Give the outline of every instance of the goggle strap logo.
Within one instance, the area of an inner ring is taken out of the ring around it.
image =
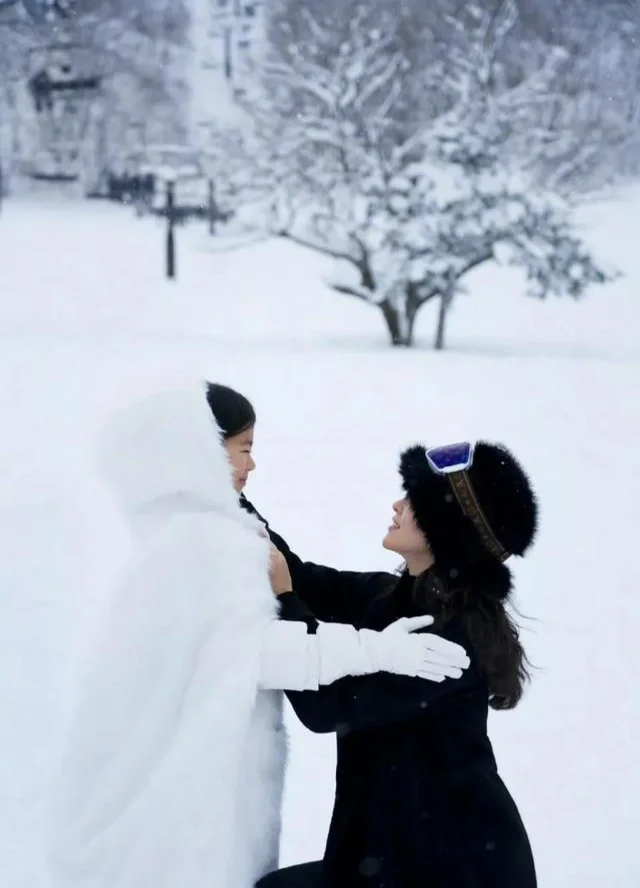
[[[469,477],[465,470],[447,474],[450,485],[463,512],[473,523],[485,547],[491,554],[502,562],[506,561],[511,555],[499,541],[495,535],[479,503]]]

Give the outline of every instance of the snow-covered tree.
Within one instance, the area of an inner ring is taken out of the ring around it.
[[[420,66],[403,49],[395,19],[366,4],[352,4],[349,18],[341,24],[339,46],[335,46],[336,29],[324,27],[307,10],[303,17],[310,36],[305,42],[290,40],[266,72],[265,90],[254,99],[256,157],[260,183],[271,177],[275,232],[338,260],[334,288],[380,309],[393,345],[412,345],[417,314],[426,301],[441,301],[435,345],[443,348],[448,310],[470,271],[489,261],[506,261],[523,267],[532,295],[562,294],[581,295],[589,284],[607,279],[572,229],[569,212],[558,198],[537,186],[524,161],[506,151],[520,122],[544,99],[565,52],[552,52],[522,79],[510,83],[500,65],[500,50],[518,18],[513,0],[502,0],[490,16],[480,8],[467,7],[464,18],[454,17],[445,23],[449,30],[447,53],[423,58]],[[406,94],[416,94],[419,87],[434,95],[432,114],[424,114],[424,101],[413,116],[406,113]]]
[[[511,54],[518,53],[525,67],[533,59],[544,56],[550,46],[560,47],[565,51],[543,101],[529,106],[514,136],[512,146],[521,156],[529,151],[529,168],[537,180],[573,199],[585,191],[593,191],[638,175],[640,168],[639,132],[640,28],[637,3],[624,0],[543,0],[536,4],[518,0],[521,21],[526,20],[526,40],[509,41]]]
[[[26,81],[28,52],[33,47],[32,31],[25,12],[15,3],[3,3],[0,7],[0,197],[10,191],[10,182],[19,151],[23,116],[28,103],[27,89],[21,88]]]

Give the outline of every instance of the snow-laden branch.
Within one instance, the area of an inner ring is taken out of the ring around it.
[[[346,284],[337,280],[332,280],[330,283],[331,288],[337,292],[345,295],[349,295],[368,303],[373,301],[373,293],[367,289],[356,285]]]
[[[354,262],[354,256],[348,251],[332,248],[325,243],[314,242],[313,240],[297,234],[290,230],[283,229],[274,232],[275,235],[288,240],[298,245],[316,252],[320,252],[334,259],[350,262]]]

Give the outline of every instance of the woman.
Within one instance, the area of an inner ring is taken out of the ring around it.
[[[313,640],[304,622],[295,622],[291,580],[284,560],[272,566],[272,585],[289,594],[289,622],[278,622],[276,601],[269,579],[269,546],[259,522],[239,506],[238,495],[251,465],[239,431],[228,425],[224,447],[201,387],[160,393],[136,401],[115,415],[102,435],[99,448],[101,470],[132,526],[132,555],[113,594],[97,644],[83,674],[51,817],[50,856],[54,886],[61,888],[249,888],[276,865],[285,754],[280,689],[315,690],[341,676],[383,670],[438,680],[460,676],[467,660],[459,646],[431,635],[410,634],[433,620],[398,621],[385,632],[357,631],[353,627],[320,625]]]
[[[503,446],[479,443],[475,448],[466,444],[428,450],[416,446],[404,452],[399,465],[406,497],[394,504],[394,518],[382,544],[404,558],[406,569],[390,588],[388,577],[345,575],[336,595],[336,572],[317,566],[307,571],[295,556],[289,558],[297,593],[332,616],[348,614],[355,626],[380,630],[398,617],[428,614],[435,616],[433,630],[462,645],[470,654],[471,666],[459,681],[430,684],[409,678],[381,674],[343,679],[315,694],[293,692],[288,695],[299,718],[313,732],[336,732],[338,752],[335,805],[323,862],[276,872],[261,881],[261,888],[292,886],[330,888],[536,888],[536,875],[529,841],[516,806],[499,776],[487,729],[488,709],[513,709],[520,700],[527,675],[527,663],[517,630],[506,609],[511,591],[511,574],[504,561],[527,551],[536,533],[537,507],[528,479],[515,458]],[[316,616],[308,611],[309,632],[315,632]],[[285,620],[289,597],[281,598]]]

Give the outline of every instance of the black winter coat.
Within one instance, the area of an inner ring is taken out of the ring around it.
[[[383,673],[341,680],[316,692],[289,692],[288,697],[301,722],[313,732],[335,732],[337,736],[336,799],[323,862],[323,888],[536,888],[536,875],[529,840],[516,806],[499,775],[487,732],[488,688],[473,661],[473,652],[459,625],[452,621],[439,634],[463,645],[473,662],[461,679],[437,683]],[[390,574],[344,572],[301,561],[272,530],[270,537],[287,558],[297,596],[281,596],[282,619],[305,619],[313,632],[318,619],[352,623],[359,628],[382,629],[399,617],[417,615],[409,584]]]

